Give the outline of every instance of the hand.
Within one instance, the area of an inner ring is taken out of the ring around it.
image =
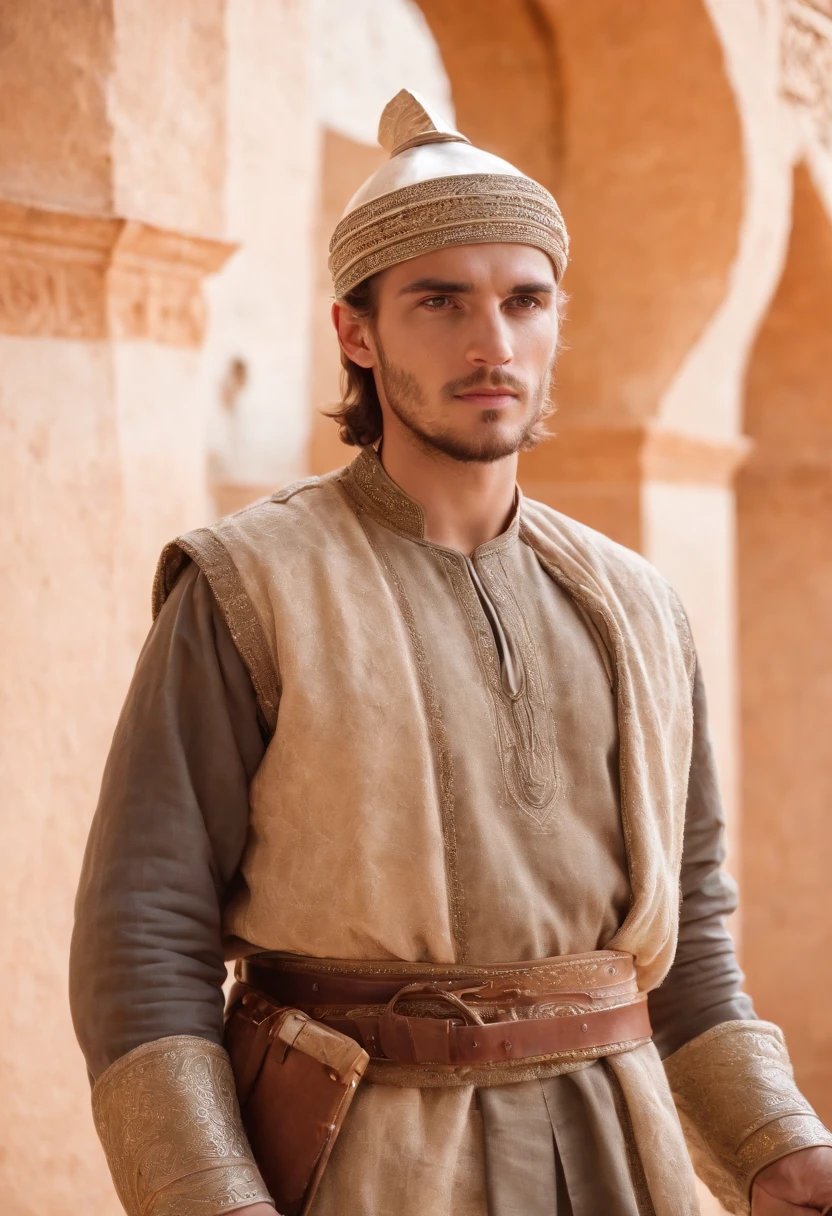
[[[752,1187],[752,1216],[794,1216],[798,1214],[832,1212],[832,1148],[818,1146],[795,1151],[766,1167],[757,1174]]]

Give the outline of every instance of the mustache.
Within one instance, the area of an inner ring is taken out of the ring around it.
[[[444,385],[442,391],[443,396],[449,398],[459,394],[479,387],[508,388],[515,392],[521,397],[525,397],[528,392],[528,386],[520,379],[507,372],[496,369],[489,371],[485,369],[480,369],[466,376],[449,382]]]

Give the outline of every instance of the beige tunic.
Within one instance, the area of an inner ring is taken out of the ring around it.
[[[618,796],[618,738],[615,700],[599,643],[572,599],[544,573],[533,551],[521,541],[516,518],[504,535],[477,549],[471,558],[372,520],[364,521],[373,550],[390,568],[412,613],[413,628],[422,641],[450,754],[460,919],[469,960],[483,963],[581,952],[599,948],[613,937],[628,908],[629,890]],[[335,1216],[344,1212],[406,1212],[410,1195],[419,1195],[423,1211],[450,1216],[484,1216],[487,1211],[481,1111],[472,1088],[428,1093],[371,1086],[361,1091],[313,1209],[315,1216]],[[516,1138],[516,1147],[549,1142],[543,1155],[554,1178],[553,1134],[541,1083],[533,1080],[512,1096],[525,1112],[537,1110],[547,1117],[529,1138]],[[615,1211],[636,1214],[626,1156]],[[619,1130],[615,1106],[608,1101],[600,1107],[611,1137]],[[226,924],[250,940],[249,917],[239,922],[232,907]],[[267,950],[282,948],[279,922],[272,936],[256,943]],[[492,629],[483,600],[492,605],[501,629]],[[251,848],[269,850],[270,841],[259,833]],[[390,944],[378,941],[372,953],[383,958]],[[527,1185],[522,1210],[532,1213]],[[493,1184],[498,1189],[506,1171],[499,1169]],[[494,1109],[497,1095],[488,1094],[485,1101]],[[555,1079],[571,1090],[573,1081]]]
[[[514,521],[506,533],[467,559],[402,527],[402,503],[393,496],[388,517],[363,520],[374,553],[401,594],[430,675],[431,713],[445,743],[453,811],[456,914],[471,962],[513,960],[596,949],[609,941],[624,920],[630,896],[619,801],[616,709],[604,647],[574,602],[543,570]],[[74,972],[76,1021],[94,1073],[138,1043],[173,1032],[217,1036],[220,912],[226,937],[244,949],[309,949],[280,913],[292,896],[287,850],[302,866],[315,841],[287,838],[283,822],[253,823],[247,842],[234,808],[255,772],[262,779],[263,739],[257,747],[255,701],[218,614],[199,616],[182,655],[170,644],[176,613],[198,594],[213,612],[203,579],[188,575],[173,595],[158,646],[148,644],[111,758],[80,896]],[[638,1171],[626,1155],[630,1137],[618,1087],[606,1065],[598,1063],[581,1074],[476,1094],[469,1086],[446,1092],[367,1086],[360,1093],[315,1205],[315,1215],[420,1211],[535,1216],[540,1211],[632,1213],[651,1210]],[[699,1005],[687,992],[687,1028],[678,1013],[667,1032],[676,1043],[727,1017],[748,1016],[729,939],[719,927],[719,916],[733,904],[730,887],[713,877],[720,858],[718,803],[704,801],[697,818],[712,824],[696,858],[701,884],[690,884],[691,925],[705,923],[712,935],[706,950],[689,949],[689,962],[703,971]],[[353,957],[437,958],[417,923],[392,923],[371,934],[357,917]],[[163,892],[148,939],[138,945],[122,927],[138,865],[150,854]],[[211,736],[199,739],[199,727],[209,716],[203,688],[199,705],[178,700],[196,659],[213,651]],[[154,734],[155,769],[142,762],[142,732]],[[401,872],[417,883],[408,859],[410,841],[401,834]],[[373,869],[373,840],[360,840],[361,864]],[[170,817],[159,816],[159,770],[172,778],[161,799]],[[281,889],[273,883],[279,854]]]
[[[429,674],[431,704],[426,711],[441,732],[453,805],[449,819],[456,865],[448,881],[457,958],[442,957],[429,928],[353,902],[347,939],[340,926],[325,926],[326,937],[313,937],[307,918],[294,929],[292,910],[284,910],[287,872],[314,864],[315,839],[287,840],[285,818],[255,811],[252,836],[241,867],[249,886],[225,913],[225,932],[267,949],[345,957],[456,961],[462,951],[471,963],[511,961],[593,950],[610,941],[628,908],[629,889],[618,793],[618,737],[615,700],[599,643],[571,598],[542,569],[534,552],[521,540],[516,517],[505,534],[476,550],[472,558],[404,533],[396,514],[390,526],[369,517],[362,521],[374,553],[396,585],[423,655],[423,670]],[[351,870],[335,881],[372,891],[375,835],[382,841],[388,825],[380,823],[357,841],[343,839],[343,855]],[[403,833],[398,843],[402,871],[399,882],[415,889],[426,879],[416,841]],[[477,590],[479,584],[498,617],[516,689],[507,688],[497,642]],[[276,779],[282,767],[278,726]],[[343,833],[345,825],[339,816],[331,830]],[[257,781],[270,781],[264,768]]]

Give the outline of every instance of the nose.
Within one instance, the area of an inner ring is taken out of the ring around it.
[[[513,357],[513,351],[508,324],[499,307],[481,311],[473,317],[466,355],[468,362],[474,367],[500,367],[510,362]]]

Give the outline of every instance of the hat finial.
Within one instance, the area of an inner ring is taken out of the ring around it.
[[[385,107],[380,120],[378,132],[378,142],[392,157],[408,148],[432,143],[453,142],[471,143],[468,139],[455,130],[453,126],[417,94],[403,88]]]

